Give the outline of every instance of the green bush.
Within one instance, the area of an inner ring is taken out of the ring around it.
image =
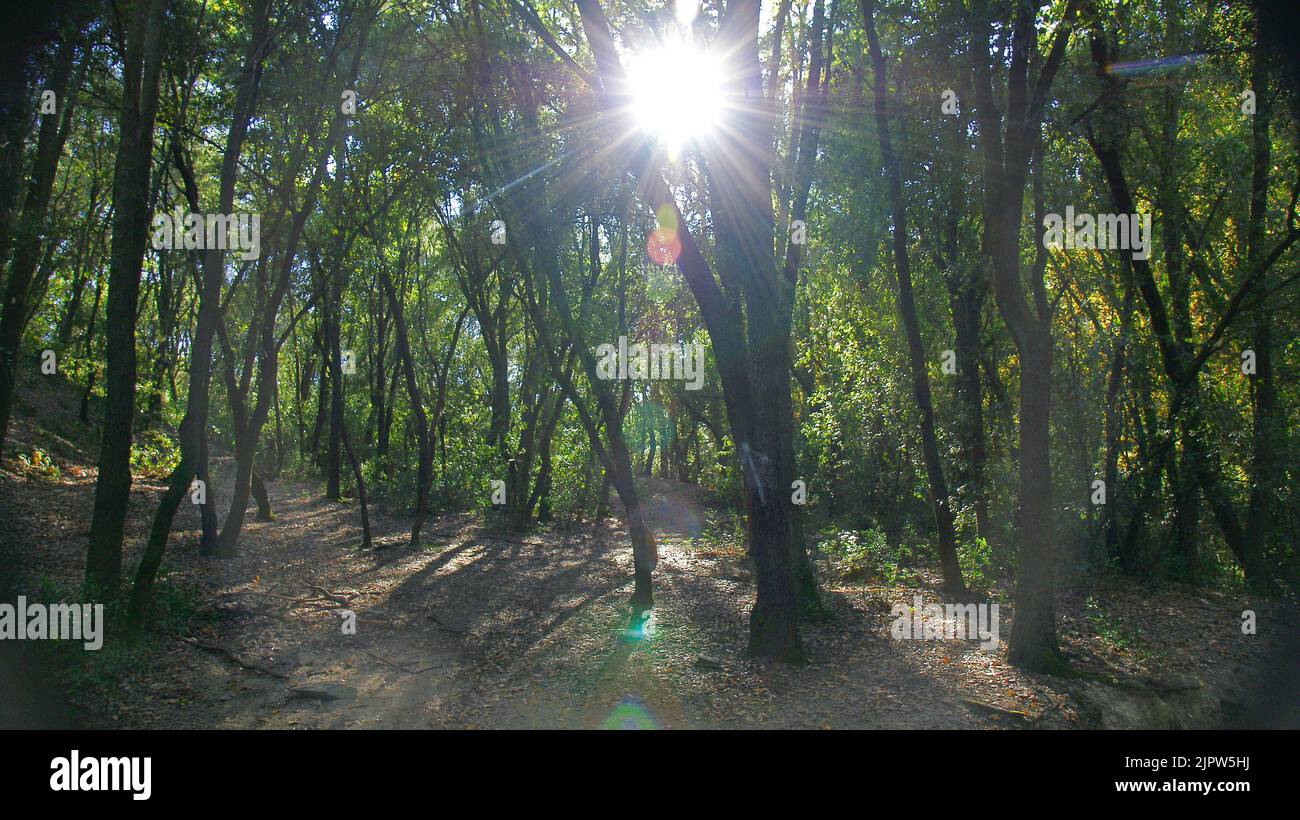
[[[990,574],[993,568],[993,551],[985,538],[977,536],[965,549],[958,549],[958,555],[959,565],[964,579],[967,586],[973,589],[987,588],[991,582]]]
[[[822,543],[822,550],[829,559],[835,572],[842,577],[853,579],[875,578],[890,586],[909,583],[915,580],[915,573],[901,564],[899,551],[891,549],[884,533],[877,528],[864,531],[840,531]]]
[[[133,476],[157,479],[166,478],[179,463],[180,459],[179,447],[167,434],[156,428],[150,428],[141,432],[136,438],[131,448],[130,467]]]

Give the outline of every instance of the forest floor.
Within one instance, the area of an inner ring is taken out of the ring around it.
[[[660,546],[653,615],[642,636],[625,634],[632,567],[626,533],[616,519],[507,536],[493,531],[481,514],[446,515],[427,522],[421,547],[408,546],[409,518],[374,510],[371,517],[379,550],[361,551],[357,504],[324,501],[319,486],[285,480],[270,485],[275,520],[261,523],[250,508],[238,558],[217,561],[197,555],[197,508],[183,503],[169,546],[161,595],[188,616],[156,630],[142,648],[117,651],[111,634],[102,653],[65,652],[59,678],[80,724],[89,727],[236,728],[602,727],[727,728],[1020,728],[1216,726],[1250,705],[1250,687],[1279,644],[1277,624],[1293,624],[1294,612],[1283,604],[1167,583],[1152,587],[1118,575],[1092,578],[1058,595],[1061,646],[1087,679],[1028,674],[1008,665],[1004,649],[981,651],[974,642],[892,640],[890,606],[920,596],[937,603],[935,590],[822,577],[829,618],[802,627],[809,663],[801,668],[757,662],[744,654],[754,587],[743,545],[715,525],[703,489],[649,478],[643,485]],[[0,561],[21,571],[9,582],[15,593],[76,589],[82,577],[94,488],[94,460],[73,434],[77,421],[46,423],[70,412],[27,395],[9,450],[28,454],[35,445],[50,453],[59,475],[37,473],[11,457],[0,462]],[[131,577],[162,487],[155,479],[135,482],[127,520],[125,578]],[[1260,635],[1242,635],[1241,612],[1257,610]],[[1014,612],[997,591],[1005,645]],[[356,614],[355,635],[343,630],[345,610]],[[219,468],[216,486],[229,487]]]

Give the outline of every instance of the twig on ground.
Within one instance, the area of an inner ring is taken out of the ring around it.
[[[312,584],[311,589],[320,593],[319,597],[323,597],[343,606],[347,606],[351,603],[349,597],[342,593],[338,593],[332,592],[321,586]]]
[[[966,704],[980,708],[996,714],[1013,716],[1021,720],[1029,721],[1032,719],[1027,711],[1008,709],[969,698],[963,698],[962,701]]]
[[[221,655],[242,668],[287,681],[289,676],[243,658],[232,650],[218,645],[205,643],[196,639],[176,636],[177,640],[195,647],[201,649]]]
[[[447,624],[440,619],[434,613],[429,613],[429,618],[434,621],[438,628],[451,632],[461,634],[467,634],[469,630],[453,626]]]
[[[408,674],[417,675],[438,668],[435,666],[431,666],[416,670],[410,669],[387,659],[375,653],[363,648],[361,651],[391,667],[399,670]]]

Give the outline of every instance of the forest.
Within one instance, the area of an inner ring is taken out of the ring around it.
[[[1296,11],[1283,0],[51,0],[14,9],[0,55],[0,564],[0,638],[89,636],[86,641],[0,641],[0,681],[12,695],[2,724],[150,727],[1182,728],[1299,725],[1300,461],[1300,59]]]

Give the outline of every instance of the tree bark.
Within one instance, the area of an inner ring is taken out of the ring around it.
[[[958,560],[954,519],[936,435],[929,377],[912,288],[908,250],[908,229],[901,168],[893,147],[887,110],[886,66],[876,33],[874,0],[860,0],[875,76],[874,88],[875,116],[882,163],[887,177],[893,222],[893,250],[898,289],[898,307],[907,342],[915,403],[920,414],[923,456],[928,479],[944,588],[949,595],[960,596],[967,592]]]
[[[77,94],[85,69],[84,59],[75,84],[69,86],[73,65],[80,44],[70,30],[59,47],[49,85],[59,103],[55,111],[42,117],[29,186],[15,236],[11,270],[5,290],[3,306],[0,310],[0,454],[3,454],[13,403],[22,332],[31,309],[29,304],[45,231],[45,224],[59,160],[68,134]]]
[[[1004,114],[995,107],[990,55],[997,52],[991,19],[981,19],[975,41],[976,107],[983,164],[984,251],[990,260],[995,301],[1019,354],[1020,388],[1018,559],[1015,590],[1015,616],[1008,644],[1008,659],[1014,664],[1034,671],[1059,672],[1068,668],[1060,654],[1055,627],[1055,551],[1052,523],[1052,476],[1050,456],[1050,415],[1052,346],[1050,316],[1043,279],[1047,256],[1040,244],[1029,280],[1030,292],[1027,296],[1022,278],[1019,237],[1030,157],[1034,155],[1035,219],[1042,224],[1041,115],[1048,91],[1061,62],[1079,3],[1070,0],[1049,52],[1031,86],[1029,66],[1038,48],[1033,8],[1017,5],[1010,23],[1010,64],[1007,75],[1007,108]]]
[[[86,582],[109,602],[117,597],[121,579],[123,533],[131,486],[130,455],[133,434],[136,363],[135,334],[138,293],[149,220],[148,198],[162,58],[163,0],[135,0],[124,39],[123,98],[119,119],[119,143],[114,172],[112,237],[107,314],[107,394],[86,567]]]
[[[181,459],[171,476],[153,520],[149,539],[136,574],[129,611],[129,622],[137,628],[143,621],[158,568],[162,560],[176,511],[194,478],[204,482],[207,503],[200,505],[201,536],[200,552],[211,555],[218,549],[215,504],[215,490],[208,471],[208,424],[213,338],[220,320],[220,298],[224,275],[224,252],[216,247],[204,252],[196,326],[190,347],[190,362],[186,412],[179,427]],[[270,0],[256,0],[250,8],[250,38],[246,47],[237,90],[233,116],[223,154],[218,197],[218,213],[229,213],[233,206],[239,157],[257,102],[263,63],[272,41],[269,31]],[[173,144],[175,160],[184,180],[190,212],[200,213],[199,195],[194,173],[178,139]]]

